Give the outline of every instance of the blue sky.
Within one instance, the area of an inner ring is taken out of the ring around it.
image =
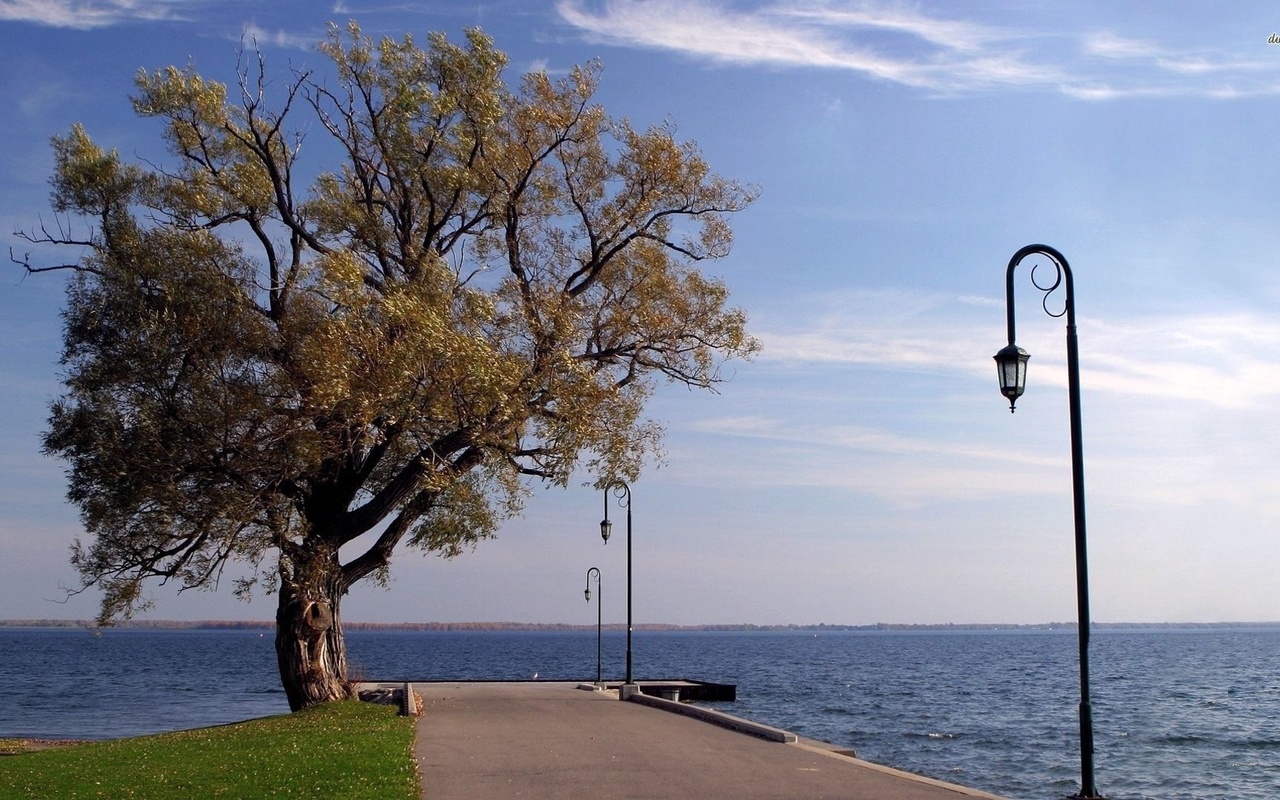
[[[355,18],[374,37],[482,26],[511,57],[510,79],[532,68],[558,73],[597,56],[604,64],[601,104],[643,128],[670,118],[722,174],[761,186],[760,201],[736,218],[734,253],[710,268],[725,277],[765,348],[714,396],[668,387],[650,407],[667,428],[667,458],[633,485],[636,622],[705,623],[1037,622],[1075,619],[1064,323],[1044,314],[1023,269],[1018,286],[1019,343],[1032,353],[1029,386],[1014,416],[998,393],[991,354],[1005,344],[1003,281],[1007,260],[1022,245],[1041,241],[1064,252],[1075,274],[1080,343],[1093,618],[1102,621],[1255,621],[1280,619],[1280,423],[1280,58],[1280,12],[1267,3],[1082,3],[627,0],[281,3],[187,0],[0,0],[0,231],[16,254],[43,255],[9,233],[58,223],[48,210],[49,138],[82,121],[94,137],[128,157],[162,158],[157,130],[127,109],[135,71],[191,62],[209,78],[231,79],[240,42],[255,40],[273,71],[324,64],[313,48],[329,23]],[[393,565],[391,589],[357,588],[343,607],[350,620],[500,620],[592,623],[581,593],[588,566],[604,570],[605,620],[624,619],[625,541],[599,542],[600,493],[579,488],[535,492],[523,517],[506,524],[499,537],[452,561],[406,553]],[[0,618],[91,617],[94,597],[54,603],[75,577],[66,560],[79,520],[64,502],[61,466],[38,451],[48,401],[57,395],[63,276],[27,276],[12,265],[0,283]],[[239,603],[226,588],[215,594],[156,588],[154,618],[272,618],[272,598]]]

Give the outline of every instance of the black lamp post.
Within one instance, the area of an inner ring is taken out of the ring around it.
[[[600,533],[606,545],[611,535],[612,524],[609,518],[609,492],[611,488],[618,499],[619,505],[626,510],[627,546],[627,627],[625,684],[620,696],[625,700],[634,690],[632,639],[633,626],[632,615],[632,535],[631,493],[628,484],[620,481],[604,488],[604,517],[600,524]]]
[[[594,573],[597,589],[597,668],[596,685],[602,684],[601,659],[602,602],[601,573],[597,567],[590,567],[586,574],[586,588],[584,592],[587,603],[591,601],[591,591],[590,586],[592,574]]]
[[[1099,798],[1094,779],[1094,750],[1092,708],[1089,685],[1088,648],[1090,629],[1083,466],[1079,378],[1079,361],[1072,273],[1064,256],[1054,248],[1039,243],[1022,247],[1011,257],[1006,274],[1006,293],[1008,344],[995,355],[1001,392],[1010,402],[1011,413],[1016,400],[1024,393],[1028,353],[1015,344],[1014,271],[1020,262],[1031,255],[1047,257],[1055,268],[1054,281],[1046,286],[1036,281],[1033,265],[1032,284],[1045,295],[1041,305],[1051,317],[1066,316],[1069,406],[1071,434],[1077,586],[1080,693],[1079,715],[1081,758],[1081,792],[1074,797],[1080,800]],[[1064,285],[1065,299],[1063,312],[1053,313],[1047,306],[1048,298],[1060,285]]]

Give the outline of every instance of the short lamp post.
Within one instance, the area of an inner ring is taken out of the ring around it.
[[[612,524],[609,518],[609,494],[611,489],[617,498],[620,506],[626,510],[627,556],[627,616],[625,685],[619,696],[625,699],[635,692],[633,669],[632,637],[633,633],[632,600],[632,528],[631,493],[628,485],[620,481],[604,488],[604,517],[600,524],[600,534],[607,545],[612,529]]]
[[[596,682],[599,686],[602,682],[601,655],[602,607],[601,571],[596,567],[592,567],[587,570],[586,577],[586,587],[584,594],[587,602],[590,603],[591,597],[591,578],[594,573],[597,590],[597,661]]]
[[[1092,708],[1089,684],[1088,648],[1090,629],[1086,537],[1086,527],[1079,382],[1079,361],[1072,273],[1064,256],[1054,248],[1038,243],[1018,249],[1009,262],[1006,275],[1006,296],[1008,344],[995,355],[1001,392],[1009,401],[1012,413],[1016,401],[1024,392],[1029,354],[1015,343],[1014,269],[1028,256],[1046,256],[1055,267],[1054,280],[1050,285],[1041,285],[1036,279],[1033,265],[1032,284],[1045,295],[1041,305],[1051,317],[1066,317],[1069,406],[1071,438],[1077,587],[1079,660],[1080,664],[1080,693],[1079,716],[1081,756],[1081,792],[1074,797],[1080,800],[1099,798],[1094,779],[1094,750]],[[1063,312],[1049,311],[1048,298],[1060,285],[1064,285],[1065,299]]]

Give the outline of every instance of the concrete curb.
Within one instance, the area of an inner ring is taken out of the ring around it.
[[[955,792],[959,796],[981,800],[1006,800],[998,796],[945,781],[938,780],[863,760],[851,749],[842,748],[818,740],[802,739],[794,733],[713,710],[638,693],[628,697],[630,701],[691,717],[737,731],[772,741],[794,745],[802,749],[828,757],[856,762],[862,767],[907,781],[940,788]]]
[[[401,690],[400,701],[400,714],[404,716],[417,717],[419,711],[412,687],[409,682],[404,682]]]
[[[796,743],[799,737],[794,733],[713,710],[647,695],[638,692],[628,697],[629,701],[691,717],[736,731],[772,741],[783,743]]]

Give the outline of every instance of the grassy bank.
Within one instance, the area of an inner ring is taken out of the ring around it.
[[[258,798],[283,797],[414,800],[420,791],[412,756],[413,720],[398,716],[394,707],[352,701],[328,704],[299,713],[266,718],[233,725],[138,738],[83,744],[0,757],[0,797],[69,800],[84,798],[146,798],[150,800],[189,800],[193,798]]]

